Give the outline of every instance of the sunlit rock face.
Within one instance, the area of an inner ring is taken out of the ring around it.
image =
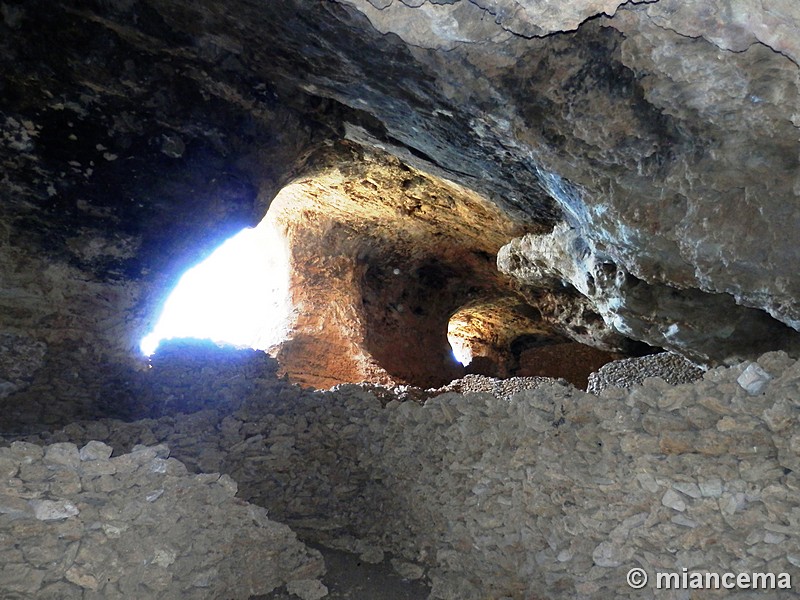
[[[506,306],[507,325],[500,323],[473,330],[477,340],[474,355],[488,356],[501,328],[519,330],[498,344],[503,349],[524,332],[539,331],[545,337],[557,335],[552,328],[542,326],[529,314],[524,314],[525,302],[496,268],[495,256],[503,242],[525,230],[484,198],[460,186],[410,168],[388,154],[345,142],[318,150],[305,160],[305,175],[290,183],[274,200],[267,217],[283,232],[289,249],[291,270],[290,295],[295,314],[289,340],[274,349],[284,372],[294,381],[323,388],[347,381],[375,381],[438,386],[464,373],[454,357],[447,336],[450,317],[463,307],[478,302],[486,308]]]

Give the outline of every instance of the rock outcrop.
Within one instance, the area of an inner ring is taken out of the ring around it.
[[[498,268],[523,283],[534,300],[544,293],[560,296],[559,309],[549,316],[565,334],[591,345],[619,348],[626,343],[621,337],[643,341],[652,346],[666,348],[705,363],[735,363],[771,348],[783,348],[795,355],[800,353],[800,332],[770,317],[762,311],[737,304],[730,295],[702,293],[695,288],[682,288],[664,283],[648,283],[633,276],[605,255],[600,254],[572,227],[562,224],[546,235],[527,235],[504,246],[498,256]],[[593,319],[593,328],[587,331],[585,314],[598,315],[603,319]],[[562,290],[561,294],[554,294],[551,290]]]

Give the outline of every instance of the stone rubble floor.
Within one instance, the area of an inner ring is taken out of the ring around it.
[[[327,571],[322,580],[329,590],[323,600],[426,600],[431,589],[420,580],[414,581],[401,578],[393,569],[388,556],[380,564],[370,564],[359,559],[358,555],[311,544],[307,544],[321,552],[324,558]],[[297,596],[287,592],[285,588],[280,588],[267,595],[252,596],[250,600],[297,600]]]

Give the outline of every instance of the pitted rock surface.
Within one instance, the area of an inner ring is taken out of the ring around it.
[[[703,377],[704,370],[681,356],[665,352],[634,358],[622,359],[608,363],[590,375],[587,389],[588,393],[599,394],[608,387],[630,388],[636,385],[641,385],[647,377],[657,377],[672,385],[693,382]]]

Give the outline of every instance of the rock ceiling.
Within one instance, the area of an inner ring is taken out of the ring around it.
[[[327,242],[326,269],[297,274],[307,285],[343,255],[354,286],[336,284],[353,297],[337,318],[304,317],[286,359],[319,331],[337,330],[330,343],[350,359],[318,370],[404,380],[421,365],[397,365],[421,346],[431,348],[427,359],[446,353],[446,319],[460,308],[485,304],[484,321],[503,321],[520,334],[548,335],[630,352],[637,342],[672,349],[702,362],[728,362],[780,347],[797,355],[800,324],[797,232],[800,225],[800,6],[793,0],[656,0],[651,2],[510,0],[230,0],[131,0],[55,2],[2,0],[0,18],[0,256],[4,331],[55,347],[98,340],[107,352],[130,353],[179,274],[237,229],[258,222],[282,187],[339,172],[338,195],[325,183],[307,184],[320,202],[290,219],[308,257]],[[433,279],[368,279],[400,258],[415,272],[436,263]],[[422,307],[431,291],[427,320],[394,321],[389,307],[405,295]],[[380,295],[381,309],[364,307],[369,290]],[[320,229],[298,227],[313,212]],[[328,213],[342,197],[346,218]],[[447,192],[453,203],[439,206],[433,196]],[[442,357],[431,369],[448,369]],[[314,305],[331,305],[321,294]]]

